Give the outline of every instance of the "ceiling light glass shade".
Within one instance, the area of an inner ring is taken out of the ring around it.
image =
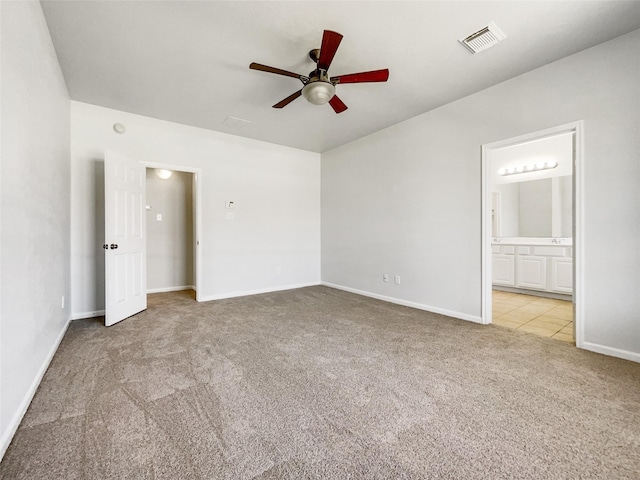
[[[172,171],[163,169],[157,169],[156,172],[157,176],[162,179],[165,180],[171,177],[172,175]]]
[[[307,84],[302,90],[302,94],[307,101],[315,105],[322,105],[327,103],[335,94],[335,87],[330,83],[318,81]]]

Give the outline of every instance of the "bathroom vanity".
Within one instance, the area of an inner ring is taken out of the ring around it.
[[[493,237],[492,242],[493,272],[493,284],[495,289],[534,294],[568,299],[573,294],[573,246],[571,238],[557,238]]]

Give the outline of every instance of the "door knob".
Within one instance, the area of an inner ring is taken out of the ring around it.
[[[118,247],[118,245],[116,244],[111,244],[110,247],[110,249],[117,249]]]

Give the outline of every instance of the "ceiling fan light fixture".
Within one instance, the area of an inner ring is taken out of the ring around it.
[[[315,105],[323,105],[329,102],[335,94],[335,88],[333,84],[321,81],[317,81],[307,84],[302,90],[302,94],[307,101]]]

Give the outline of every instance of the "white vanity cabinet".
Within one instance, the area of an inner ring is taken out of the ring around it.
[[[492,264],[493,285],[515,286],[515,247],[508,245],[502,246],[494,245],[492,247],[493,257]]]
[[[493,262],[493,284],[499,286],[571,295],[573,291],[573,278],[572,247],[559,245],[522,245],[492,244]]]
[[[572,258],[556,257],[551,257],[551,268],[552,272],[551,277],[552,284],[551,285],[551,290],[553,291],[571,294],[573,293],[573,265]]]

